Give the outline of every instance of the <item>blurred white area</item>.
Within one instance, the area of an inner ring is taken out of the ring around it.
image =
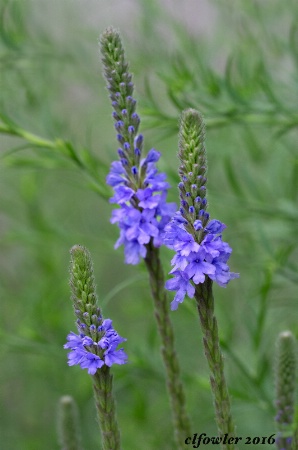
[[[48,26],[54,26],[58,33],[62,31],[65,19],[65,12],[67,9],[68,19],[70,23],[78,14],[82,21],[82,25],[88,25],[92,28],[102,29],[110,25],[121,29],[125,29],[125,34],[132,37],[136,34],[139,19],[149,22],[155,19],[154,11],[163,10],[169,18],[174,18],[182,25],[195,34],[209,34],[214,28],[217,16],[217,12],[212,2],[205,0],[147,0],[147,2],[140,0],[29,0],[28,4],[34,6],[35,11]]]

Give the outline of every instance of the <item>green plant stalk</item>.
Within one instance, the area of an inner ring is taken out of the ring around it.
[[[16,125],[0,124],[0,133],[18,137],[22,138],[32,145],[37,145],[35,146],[46,148],[53,150],[56,146],[54,142],[29,132],[26,130],[22,129]]]
[[[276,443],[277,448],[281,450],[288,450],[292,449],[293,426],[296,390],[297,368],[296,341],[294,335],[289,331],[284,331],[278,335],[276,350],[276,403],[277,414],[275,418],[278,432]]]
[[[142,176],[138,178],[137,186],[131,176],[131,167],[139,165],[139,156],[134,150],[134,141],[138,136],[138,131],[140,120],[136,112],[136,101],[132,98],[133,92],[132,75],[129,71],[129,66],[126,60],[121,38],[118,32],[109,26],[100,37],[101,50],[104,72],[113,109],[113,117],[116,124],[122,122],[119,142],[122,146],[120,150],[125,156],[128,162],[126,166],[126,177],[130,187],[134,190],[144,186]],[[155,315],[162,345],[162,354],[165,367],[167,383],[174,422],[175,437],[179,450],[185,448],[185,439],[190,433],[190,427],[185,407],[185,400],[177,357],[174,346],[173,328],[169,316],[168,300],[164,286],[164,275],[159,256],[159,250],[155,249],[151,240],[146,246],[147,252],[145,261],[149,274],[151,289],[155,307]],[[139,144],[139,152],[141,152],[143,144],[142,139]],[[134,207],[138,207],[138,202],[136,197]],[[125,147],[123,141],[130,145]]]
[[[59,441],[62,450],[81,450],[81,446],[80,425],[78,415],[77,407],[72,397],[68,396],[61,397],[59,402],[58,419],[58,427]]]
[[[93,377],[93,386],[98,418],[101,430],[102,440],[102,450],[121,450],[120,439],[120,434],[116,416],[116,407],[113,395],[113,377],[108,366],[104,365],[101,369],[97,371]]]
[[[212,280],[206,276],[205,282],[195,286],[196,290],[195,295],[203,336],[203,341],[205,354],[211,374],[210,381],[212,391],[214,398],[215,416],[220,437],[227,433],[230,437],[235,437],[235,427],[232,420],[229,394],[224,374],[224,362],[220,347],[217,322],[214,311],[214,299],[212,289]],[[232,443],[225,444],[221,443],[222,450],[235,450],[236,446]]]
[[[163,271],[159,256],[159,249],[155,248],[151,242],[147,246],[147,253],[145,259],[145,263],[149,274],[151,291],[154,303],[156,321],[162,344],[162,356],[166,371],[167,386],[170,399],[173,417],[176,441],[179,449],[185,449],[185,440],[190,434],[190,423],[185,406],[185,397],[182,383],[180,377],[180,370],[174,343],[174,338],[173,329],[169,314],[169,304],[166,292],[164,286],[165,283]]]
[[[98,305],[92,260],[89,252],[84,246],[76,245],[71,248],[71,266],[70,271],[71,275],[70,282],[72,296],[72,300],[76,317],[84,326],[84,334],[92,339],[100,340],[101,336],[100,332],[90,330],[90,324],[95,325],[102,324],[102,315],[100,307]],[[102,440],[102,450],[120,450],[120,432],[116,417],[116,405],[113,394],[113,378],[108,365],[104,365],[98,369],[92,377],[93,383],[94,394]]]
[[[254,343],[255,349],[257,352],[261,344],[264,331],[264,328],[267,316],[268,308],[268,299],[270,291],[272,284],[273,272],[271,267],[266,269],[265,275],[265,279],[262,285],[260,295],[260,304],[256,322],[257,323],[256,330],[254,336]]]

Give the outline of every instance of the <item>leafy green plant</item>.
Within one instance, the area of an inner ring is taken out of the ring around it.
[[[128,328],[128,343],[137,332],[142,337],[131,346],[129,375],[119,366],[116,390],[125,448],[160,448],[172,450],[173,445],[157,339],[151,312],[144,267],[136,271],[122,265],[122,256],[111,251],[117,234],[109,225],[110,208],[106,202],[111,193],[104,183],[108,165],[114,158],[111,124],[95,46],[99,34],[107,24],[99,16],[94,26],[90,22],[94,6],[83,7],[74,2],[65,2],[57,7],[29,2],[5,1],[1,3],[1,121],[0,198],[1,218],[1,365],[2,402],[7,412],[1,425],[2,444],[9,450],[53,448],[57,439],[47,431],[55,428],[53,413],[58,397],[66,392],[76,398],[80,408],[83,438],[86,448],[97,448],[95,411],[89,404],[90,390],[80,372],[74,369],[71,387],[61,350],[65,337],[65,323],[73,323],[67,300],[68,290],[65,281],[69,246],[81,241],[93,250],[98,281],[109,312]],[[161,165],[173,186],[177,183],[176,139],[180,110],[191,107],[202,111],[208,132],[208,158],[212,173],[208,183],[210,213],[227,223],[227,240],[233,241],[234,266],[244,277],[227,292],[222,293],[217,313],[220,330],[220,345],[229,363],[226,375],[239,435],[270,436],[274,430],[272,346],[279,331],[290,328],[297,337],[295,311],[297,299],[297,143],[297,2],[290,0],[286,8],[279,2],[254,2],[221,0],[211,4],[216,18],[210,34],[201,33],[199,26],[187,28],[179,14],[179,19],[160,2],[139,2],[139,15],[128,19],[129,27],[118,17],[114,22],[123,32],[138,88],[139,109],[149,142],[164,153]],[[187,400],[194,425],[210,435],[215,433],[206,366],[199,355],[195,361],[191,349],[199,345],[200,335],[189,331],[195,328],[196,320],[192,305],[184,305],[178,319],[173,317]],[[162,264],[169,268],[170,253],[165,249],[161,251]],[[200,389],[200,408],[192,393]],[[116,285],[111,276],[113,270],[120,276]],[[173,202],[177,197],[173,188],[168,195]],[[202,13],[196,4],[193,16]]]

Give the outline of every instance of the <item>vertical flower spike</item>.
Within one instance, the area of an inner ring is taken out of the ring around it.
[[[63,347],[70,350],[68,361],[69,366],[78,365],[83,369],[87,369],[89,374],[93,376],[93,383],[95,398],[102,437],[103,450],[120,450],[120,434],[116,418],[115,405],[112,389],[112,376],[109,368],[114,364],[126,364],[127,356],[123,349],[117,349],[118,345],[127,340],[118,335],[112,325],[112,320],[103,318],[97,301],[91,256],[87,249],[79,245],[75,245],[71,250],[71,277],[70,281],[74,311],[77,318],[76,322],[79,334],[71,332],[67,337],[67,342]]]
[[[120,230],[120,236],[114,247],[124,246],[125,262],[129,264],[136,264],[146,256],[147,250],[146,244],[152,242],[155,247],[161,246],[161,234],[175,210],[175,205],[166,203],[167,190],[170,186],[166,181],[166,175],[158,172],[155,163],[160,159],[160,153],[153,149],[142,159],[143,141],[143,136],[138,133],[140,119],[136,111],[136,101],[133,97],[133,89],[132,76],[128,69],[128,64],[125,59],[124,51],[120,36],[113,28],[108,28],[102,35],[100,41],[102,58],[105,76],[113,110],[113,117],[115,124],[116,134],[119,146],[118,151],[119,160],[112,163],[110,172],[107,178],[107,183],[114,189],[114,195],[110,201],[119,205],[120,209],[114,211],[112,216],[111,223],[118,223]]]
[[[207,222],[208,216],[205,212],[207,208],[206,189],[206,181],[207,164],[206,153],[204,144],[205,138],[205,128],[203,120],[200,114],[196,110],[190,109],[183,112],[181,116],[179,140],[179,151],[178,155],[181,163],[179,170],[181,181],[179,185],[181,204],[181,213],[191,224],[197,219],[203,220],[203,227]],[[188,211],[190,207],[194,208],[193,212]]]
[[[227,262],[232,251],[228,244],[222,241],[221,233],[227,227],[218,220],[209,220],[209,215],[206,211],[207,207],[206,184],[207,159],[204,145],[205,129],[202,117],[196,110],[190,109],[183,112],[180,125],[179,158],[181,162],[179,173],[181,180],[178,186],[180,197],[180,210],[176,212],[170,223],[165,227],[164,244],[177,252],[172,261],[173,268],[170,273],[175,276],[165,284],[167,289],[177,291],[171,306],[174,311],[183,300],[186,294],[191,298],[194,296],[195,290],[193,284],[197,285],[203,283],[208,277],[222,287],[226,287],[228,282],[240,275],[230,272]]]
[[[276,441],[277,448],[280,450],[290,450],[292,447],[292,442],[293,432],[292,428],[294,413],[294,406],[296,385],[297,373],[297,352],[295,339],[291,332],[285,331],[278,335],[276,351],[276,402],[277,414],[275,418],[277,426],[278,434]]]
[[[175,348],[173,329],[169,315],[169,309],[167,293],[164,287],[164,275],[159,256],[159,246],[161,245],[164,228],[176,210],[175,204],[166,203],[167,190],[169,186],[164,173],[159,173],[155,165],[161,155],[153,148],[142,158],[143,144],[143,136],[138,131],[140,120],[136,112],[136,102],[133,96],[132,76],[129,72],[120,36],[114,29],[108,28],[102,35],[100,41],[102,58],[107,85],[113,109],[113,116],[119,145],[118,152],[119,160],[112,163],[111,169],[106,182],[113,187],[114,195],[110,202],[118,204],[120,208],[113,211],[111,222],[118,223],[120,230],[120,236],[114,247],[124,244],[125,262],[131,264],[137,264],[143,257],[149,274],[151,290],[154,303],[156,321],[162,344],[162,355],[166,373],[167,384],[173,416],[174,427],[177,446],[181,450],[185,448],[185,438],[190,435],[190,425],[185,406],[185,397],[180,375],[180,370]]]
[[[81,445],[80,426],[78,415],[77,407],[72,397],[68,396],[64,396],[60,398],[58,412],[58,430],[59,442],[62,450],[80,450],[82,449]]]
[[[207,206],[206,189],[206,179],[207,162],[204,144],[205,132],[202,116],[195,110],[190,109],[183,112],[180,125],[179,158],[181,163],[179,173],[181,180],[179,184],[180,202],[180,209],[165,228],[164,244],[177,252],[172,261],[173,268],[171,273],[174,277],[166,282],[166,288],[177,292],[171,305],[173,311],[177,309],[179,304],[183,301],[186,294],[191,298],[195,297],[203,334],[203,341],[205,353],[211,374],[210,381],[213,394],[217,425],[220,437],[226,434],[232,437],[236,434],[230,410],[230,400],[224,374],[224,363],[219,344],[217,321],[214,312],[214,302],[212,290],[213,279],[221,286],[225,287],[230,280],[239,275],[230,272],[226,263],[231,253],[231,248],[221,238],[221,233],[226,226],[217,220],[209,220],[209,215],[206,211]],[[221,445],[223,449],[229,450],[235,449],[235,445],[229,441],[222,439]]]

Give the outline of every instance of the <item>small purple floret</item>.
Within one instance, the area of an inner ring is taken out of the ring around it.
[[[178,271],[173,273],[175,277],[167,281],[165,285],[166,289],[171,290],[177,291],[174,299],[171,304],[171,310],[176,310],[181,302],[182,303],[186,294],[191,298],[193,298],[195,292],[195,288],[191,283],[186,273],[182,271]]]

